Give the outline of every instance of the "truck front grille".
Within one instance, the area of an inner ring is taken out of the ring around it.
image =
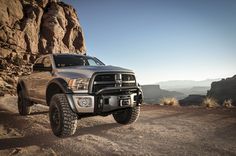
[[[136,86],[136,80],[134,75],[130,74],[124,74],[118,73],[120,74],[100,74],[96,75],[96,76],[93,83],[93,92],[96,92],[104,88],[109,87],[125,87]]]
[[[98,75],[96,76],[94,81],[97,82],[111,81],[115,81],[115,74],[107,74],[103,75]]]

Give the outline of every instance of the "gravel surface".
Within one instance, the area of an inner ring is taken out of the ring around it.
[[[48,116],[48,108],[41,105],[37,105],[33,106],[33,113],[27,117],[21,116],[17,113],[16,97],[8,95],[0,98],[0,155],[90,155],[156,155],[154,156],[163,155],[183,156],[196,155],[210,155],[215,156],[228,155],[236,155],[236,108],[217,108],[209,109],[198,107],[170,107],[152,106],[148,105],[142,106],[141,114],[137,122],[131,125],[124,126],[116,123],[112,116],[104,117],[99,116],[95,117],[86,118],[79,120],[77,130],[74,136],[62,139],[54,136],[51,131]]]

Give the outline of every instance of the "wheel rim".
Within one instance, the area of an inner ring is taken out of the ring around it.
[[[52,116],[51,117],[53,126],[57,129],[59,128],[60,122],[60,118],[59,111],[57,107],[54,107],[52,110]]]

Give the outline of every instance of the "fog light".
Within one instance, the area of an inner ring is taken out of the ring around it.
[[[78,103],[80,107],[91,107],[92,105],[92,99],[87,97],[82,97],[84,98],[77,98],[77,103]]]

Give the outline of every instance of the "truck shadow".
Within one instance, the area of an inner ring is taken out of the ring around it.
[[[31,116],[43,114],[48,114],[50,112],[48,111],[42,111],[40,112],[33,112],[28,115],[29,116]]]
[[[59,142],[64,139],[69,139],[74,140],[73,138],[88,134],[90,134],[102,136],[104,135],[102,131],[107,131],[114,128],[122,126],[116,123],[108,123],[86,127],[82,127],[78,128],[76,132],[73,136],[65,138],[59,138],[53,135],[52,131],[48,131],[48,128],[50,128],[50,126],[48,122],[43,124],[44,128],[45,126],[45,130],[43,129],[39,129],[35,132],[36,133],[32,132],[32,125],[39,124],[41,123],[38,123],[30,122],[30,120],[24,117],[19,116],[19,115],[0,108],[0,126],[2,126],[6,128],[7,129],[14,129],[19,132],[26,135],[12,136],[7,136],[7,137],[0,134],[0,150],[12,149],[16,148],[20,148],[34,145],[39,146],[44,148],[53,147],[57,144],[54,142]],[[36,115],[48,113],[49,112],[37,112],[32,116],[38,118]]]
[[[102,132],[100,131],[106,130],[113,129],[111,128],[117,127],[118,124],[113,123],[109,123],[109,124],[98,125],[93,127],[88,127],[79,129],[73,136],[65,138],[59,138],[55,136],[51,133],[43,133],[35,135],[32,135],[14,138],[7,138],[1,139],[0,137],[0,150],[10,149],[14,148],[25,147],[34,145],[39,146],[45,148],[54,146],[56,141],[60,141],[60,139],[69,139],[67,138],[73,139],[74,137],[83,136],[81,135],[91,134],[96,135],[103,136]]]
[[[105,136],[103,132],[101,131],[108,131],[114,128],[120,127],[124,126],[116,123],[105,123],[107,124],[102,124],[89,127],[84,127],[78,128],[74,136],[80,136],[90,134],[101,136]]]

